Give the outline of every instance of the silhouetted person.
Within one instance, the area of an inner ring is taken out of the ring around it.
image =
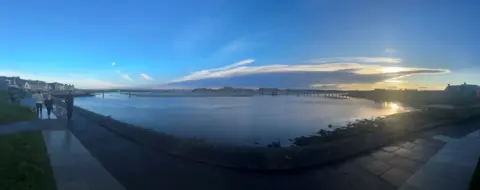
[[[38,116],[42,117],[43,116],[42,111],[44,100],[44,98],[40,91],[37,92],[37,93],[32,96],[34,97],[36,104],[36,108],[37,118]]]
[[[71,91],[69,91],[69,93],[66,97],[67,116],[68,120],[71,120],[73,108],[74,100],[74,98]]]
[[[47,110],[47,114],[49,120],[50,119],[50,115],[52,111],[53,107],[53,100],[50,94],[48,94],[47,97],[44,102],[45,106]]]

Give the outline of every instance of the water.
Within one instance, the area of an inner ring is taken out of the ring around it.
[[[377,104],[372,101],[359,99],[327,99],[320,97],[272,96],[238,97],[198,97],[188,98],[130,97],[117,93],[108,93],[103,99],[101,96],[76,98],[75,105],[103,115],[109,115],[118,120],[181,137],[193,137],[205,140],[212,143],[221,143],[252,146],[262,146],[278,140],[284,145],[290,143],[289,139],[305,135],[311,135],[322,129],[328,129],[329,124],[339,126],[359,118],[368,118],[388,115],[409,110],[398,104],[388,103]]]

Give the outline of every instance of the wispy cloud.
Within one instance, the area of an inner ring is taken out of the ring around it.
[[[222,71],[228,71],[229,69],[233,69],[241,66],[253,63],[255,61],[252,59],[246,59],[229,65],[218,68],[204,70],[198,71],[186,76],[176,80],[172,81],[173,82],[177,82],[191,80],[197,80],[205,78],[213,77],[217,76],[218,77],[222,77]]]
[[[397,51],[395,49],[389,48],[387,48],[383,51],[386,53],[396,53]]]
[[[240,55],[246,52],[251,51],[258,45],[258,42],[255,42],[249,38],[243,37],[244,38],[239,38],[229,42],[220,47],[209,56],[209,60],[214,61],[224,60],[227,59],[232,56],[236,55]]]
[[[114,66],[117,64],[114,62],[112,62],[111,65]]]
[[[153,78],[146,74],[143,73],[139,75],[141,76],[141,77],[146,80],[153,80]]]
[[[120,70],[116,70],[117,73],[121,73],[121,71]]]
[[[321,58],[310,60],[304,62],[317,63],[365,63],[386,63],[397,64],[402,62],[402,59],[398,58],[386,57],[335,57],[331,58]]]
[[[130,81],[133,81],[128,74],[123,74],[122,77],[123,78]]]
[[[249,75],[267,73],[277,73],[300,72],[326,72],[345,71],[350,73],[362,75],[377,74],[382,74],[386,75],[389,74],[396,77],[419,74],[430,73],[446,73],[450,70],[442,69],[414,68],[406,67],[387,67],[380,65],[364,65],[356,63],[328,63],[330,64],[310,65],[278,65],[254,66],[230,67],[226,69],[221,68],[198,71],[174,81],[174,82],[178,82],[192,80],[198,80],[210,78],[224,78],[245,75]]]
[[[229,65],[223,67],[199,71],[172,81],[169,85],[208,86],[221,86],[276,87],[311,87],[312,84],[346,84],[350,83],[372,84],[387,81],[390,85],[394,82],[400,82],[399,78],[416,75],[440,74],[449,73],[448,69],[417,68],[415,67],[393,67],[380,64],[364,64],[369,63],[400,62],[376,57],[351,57],[353,58],[344,57],[342,58],[325,58],[317,59],[313,62],[322,64],[292,65],[274,65],[254,66],[246,65],[253,63],[254,60],[245,60]],[[349,60],[349,62],[338,62],[340,60]],[[350,62],[354,60],[358,62]]]
[[[242,49],[248,45],[248,43],[245,39],[241,38],[242,39],[237,39],[233,41],[229,42],[229,43],[222,47],[218,50],[217,54],[221,54],[234,52]]]

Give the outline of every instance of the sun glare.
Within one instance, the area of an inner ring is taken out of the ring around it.
[[[398,110],[399,107],[398,104],[392,103],[391,102],[390,107],[392,110]]]
[[[395,73],[400,72],[405,70],[404,68],[398,67],[384,67],[386,68],[382,68],[381,71],[384,73]]]

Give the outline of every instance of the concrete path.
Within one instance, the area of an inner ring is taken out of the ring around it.
[[[471,132],[480,128],[480,122],[447,127],[436,130],[431,133],[388,146],[334,165],[302,171],[279,173],[256,173],[222,168],[199,163],[168,155],[130,141],[111,132],[97,124],[79,115],[74,113],[74,120],[67,126],[85,146],[116,179],[127,189],[220,189],[247,189],[251,190],[260,189],[336,189],[398,189],[413,176],[448,143],[431,137],[445,135],[454,138],[462,137]],[[464,176],[465,179],[470,177]]]
[[[0,126],[0,134],[10,134],[29,131],[43,131],[44,140],[58,190],[124,190],[123,186],[90,154],[78,140],[66,127],[68,122],[65,120],[59,120],[52,112],[51,119],[47,119],[46,109],[44,109],[43,117],[38,120],[14,123]],[[33,99],[23,99],[20,104],[31,107],[35,105]]]
[[[44,139],[46,145],[58,190],[120,190],[124,189],[116,179],[112,177],[109,173],[83,146],[72,133],[65,129],[63,130],[47,130],[43,131]]]
[[[433,137],[447,143],[447,144],[417,172],[406,183],[402,185],[401,190],[418,190],[422,189],[443,190],[468,190],[471,177],[472,176],[480,156],[480,129],[464,137],[457,139],[441,135]]]

